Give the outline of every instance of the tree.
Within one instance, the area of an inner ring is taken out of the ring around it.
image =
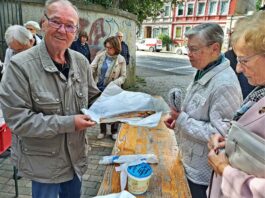
[[[154,18],[158,16],[161,13],[163,5],[164,2],[160,0],[133,0],[135,1],[129,0],[123,0],[123,3],[120,4],[120,9],[122,9],[137,15],[138,21],[141,24],[147,17],[151,17]]]
[[[162,40],[163,47],[164,46],[166,46],[166,50],[169,51],[169,45],[172,44],[172,41],[170,37],[166,34],[161,34],[157,37]]]
[[[262,1],[260,0],[256,0],[256,10],[258,10],[264,5],[261,5]]]
[[[172,2],[172,6],[173,4],[175,5],[182,2],[184,0],[84,0],[85,2],[97,4],[101,5],[107,8],[110,7],[121,9],[127,11],[136,15],[138,20],[139,25],[148,17],[156,18],[158,16],[164,11],[162,9],[165,2]]]

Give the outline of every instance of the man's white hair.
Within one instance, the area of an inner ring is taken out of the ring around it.
[[[46,0],[44,10],[44,14],[47,14],[48,10],[48,8],[51,4],[59,2],[65,4],[63,5],[68,5],[72,7],[76,12],[79,18],[79,13],[78,8],[74,5],[73,5],[71,1],[67,0]]]
[[[13,25],[9,27],[8,27],[5,33],[5,40],[8,46],[14,41],[14,39],[18,41],[20,44],[25,45],[31,40],[33,39],[33,36],[31,32],[24,27],[20,25]]]
[[[38,22],[34,21],[27,21],[24,25],[24,27],[26,27],[30,25],[30,26],[34,27],[35,30],[39,31],[41,29]]]
[[[119,31],[119,32],[116,33],[116,36],[123,36],[123,33]]]

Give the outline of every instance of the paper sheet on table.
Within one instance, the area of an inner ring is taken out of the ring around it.
[[[105,164],[122,163],[131,163],[131,162],[144,160],[148,163],[158,163],[158,159],[156,155],[154,154],[135,154],[131,155],[123,155],[117,156],[119,155],[103,156],[102,158],[99,162],[99,164]]]
[[[147,117],[143,118],[139,117],[131,118],[121,119],[117,119],[117,121],[124,122],[134,126],[138,126],[147,127],[153,128],[157,126],[161,118],[162,114],[162,112],[157,112],[159,113],[156,113]]]
[[[110,119],[112,123],[117,121],[129,123],[133,125],[148,127],[153,127],[157,126],[161,117],[162,113],[165,113],[169,111],[168,106],[163,99],[156,98],[148,94],[137,92],[126,91],[122,89],[114,83],[112,81],[106,88],[101,95],[93,104],[89,109],[82,109],[83,113],[90,116],[92,120],[98,123],[102,123],[100,122],[104,119],[119,117],[115,119]],[[119,116],[121,115],[130,113],[134,113],[136,112],[154,112],[158,113],[144,118],[136,117],[138,118],[123,118]]]
[[[136,198],[135,196],[128,192],[128,191],[125,190],[120,193],[115,193],[107,195],[93,197],[96,198]]]

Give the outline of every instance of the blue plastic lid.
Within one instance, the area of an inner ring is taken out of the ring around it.
[[[150,176],[152,173],[153,172],[151,166],[147,163],[143,163],[133,166],[129,166],[127,169],[128,173],[133,176],[139,178],[144,178]]]

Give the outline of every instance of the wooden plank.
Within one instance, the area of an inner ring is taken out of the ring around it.
[[[155,165],[152,163],[153,173],[148,190],[144,195],[138,196],[139,198],[144,197],[182,198],[187,198],[191,197],[181,160],[175,137],[174,131],[167,128],[166,127],[162,120],[158,127],[151,129],[140,127],[131,126],[127,124],[122,124],[120,131],[113,150],[113,154],[117,155],[134,154],[140,154],[153,153],[157,155],[159,159],[159,163]],[[98,195],[104,195],[117,192],[120,192],[120,182],[119,173],[115,172],[114,165],[108,165],[105,172],[104,177],[99,190]]]

